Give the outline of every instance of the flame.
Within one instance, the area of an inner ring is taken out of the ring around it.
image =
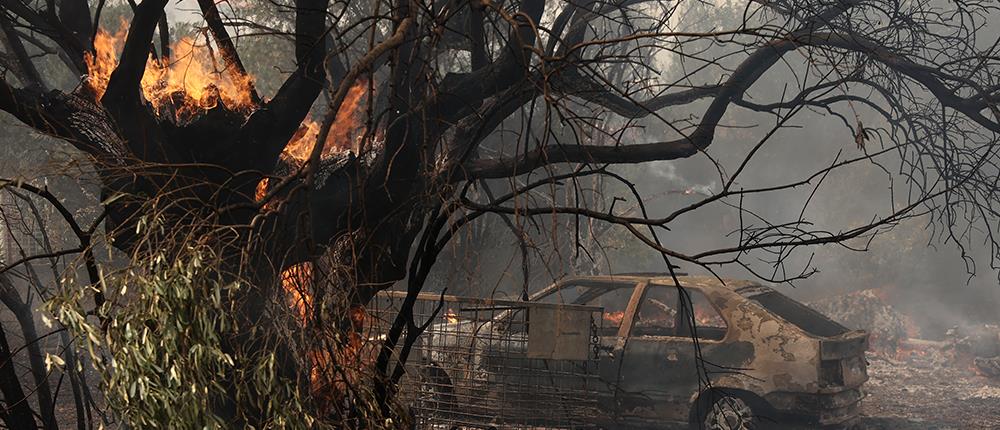
[[[447,322],[451,324],[455,324],[459,322],[458,314],[452,309],[449,308],[445,315]]]
[[[717,328],[722,327],[726,327],[726,323],[717,312],[713,308],[709,307],[695,305],[694,310],[696,326],[699,327],[712,327]]]
[[[231,111],[248,112],[256,108],[251,96],[253,81],[251,76],[227,69],[217,58],[209,41],[201,42],[187,36],[174,43],[171,48],[172,57],[167,61],[148,58],[144,74],[141,80],[142,93],[157,115],[170,117],[177,122],[186,122],[221,104]],[[368,80],[360,79],[349,90],[335,117],[321,155],[325,158],[355,147],[354,139],[364,135],[366,129],[362,118],[369,85]],[[113,72],[119,63],[118,57],[128,34],[128,24],[124,19],[114,33],[99,29],[94,40],[94,52],[85,54],[88,77],[85,84],[98,100],[104,95]],[[316,120],[306,118],[283,151],[284,158],[300,163],[307,159],[318,137],[320,125]],[[259,201],[267,194],[268,180],[264,179],[256,186],[255,199]]]
[[[612,322],[614,325],[619,326],[621,325],[624,318],[624,311],[618,311],[616,312],[605,312],[603,315],[603,319],[606,321]]]
[[[304,262],[292,266],[284,270],[281,274],[281,283],[286,295],[286,299],[290,308],[295,312],[301,326],[305,327],[311,318],[309,311],[312,307],[313,298],[309,292],[313,279],[313,267],[311,262]],[[310,387],[314,395],[320,395],[326,391],[327,384],[323,377],[323,369],[327,368],[333,359],[327,349],[319,348],[313,348],[306,353],[310,363]],[[266,181],[266,177],[262,182]]]
[[[232,111],[249,111],[256,107],[251,97],[252,77],[232,70],[226,70],[226,66],[217,61],[209,42],[200,43],[190,37],[184,37],[171,46],[172,57],[167,61],[148,58],[141,84],[143,95],[157,113],[164,114],[172,109],[174,120],[181,121],[191,119],[202,112],[214,108],[221,102]],[[127,24],[123,20],[120,28],[113,34],[100,28],[94,40],[95,52],[84,54],[89,76],[87,83],[98,99],[105,93],[112,73],[118,64],[118,54],[123,46],[128,32]]]
[[[264,202],[265,198],[267,198],[270,187],[270,178],[267,177],[263,178],[257,183],[254,194],[254,201],[259,203],[263,202],[261,208],[262,212],[270,211],[276,208],[280,202],[276,201],[273,197]]]
[[[369,317],[364,307],[356,305],[349,308],[348,315],[350,324],[345,335],[341,337],[332,332],[324,332],[331,327],[317,327],[321,331],[328,335],[323,339],[334,339],[333,345],[320,342],[305,353],[309,363],[309,391],[320,403],[321,409],[329,410],[343,399],[350,391],[350,387],[356,387],[363,383],[376,359],[376,350],[360,336]],[[290,267],[281,273],[281,282],[290,308],[295,312],[300,324],[304,327],[312,320],[313,298],[310,292],[314,281],[314,270],[312,262],[304,262]]]
[[[362,116],[368,92],[368,80],[360,79],[350,88],[339,109],[330,130],[323,148],[322,157],[327,157],[351,149],[354,145],[353,139],[361,136],[366,132]],[[312,119],[306,119],[284,149],[284,155],[300,162],[307,159],[317,141],[320,128],[320,124]]]
[[[258,183],[255,190],[254,201],[258,202],[262,201],[267,194],[269,183],[269,178],[262,178]]]
[[[313,280],[313,266],[311,262],[304,262],[292,266],[282,271],[280,279],[290,308],[294,310],[300,321],[303,326],[308,322],[311,316],[310,313],[313,303],[313,299],[310,292]]]
[[[326,158],[351,149],[358,153],[354,140],[360,138],[366,133],[363,116],[364,108],[368,92],[368,81],[359,79],[349,90],[339,109],[329,132],[321,154],[321,158]],[[309,157],[318,139],[320,124],[311,118],[307,118],[293,135],[282,152],[282,157],[287,161],[297,164],[305,162]],[[259,202],[267,195],[269,182],[266,177],[256,185],[255,200]],[[270,208],[271,203],[266,203],[264,209]]]
[[[356,305],[349,310],[350,327],[344,338],[333,348],[315,348],[308,354],[311,360],[310,379],[311,394],[319,401],[321,410],[328,411],[336,404],[340,404],[353,387],[361,386],[370,375],[377,357],[377,344],[365,342],[362,336],[364,325],[369,317],[364,307]]]

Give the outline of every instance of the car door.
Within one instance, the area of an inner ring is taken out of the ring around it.
[[[615,361],[615,348],[622,345],[621,328],[628,316],[635,312],[630,311],[628,306],[633,302],[633,297],[637,289],[637,284],[633,281],[609,282],[604,282],[581,285],[568,284],[566,288],[578,288],[582,291],[573,292],[565,295],[573,298],[571,302],[578,305],[599,306],[603,308],[602,320],[596,322],[598,339],[598,373],[601,380],[598,402],[605,411],[612,411],[614,407],[614,388],[618,376],[610,370],[617,368]]]
[[[720,345],[726,331],[725,322],[699,289],[688,288],[682,289],[672,285],[648,284],[637,288],[632,319],[624,324],[620,331],[621,345],[618,352],[616,401],[620,413],[625,417],[661,421],[686,421],[688,412],[688,404],[694,394],[698,393],[706,377],[705,366],[698,366],[697,356],[707,356]]]

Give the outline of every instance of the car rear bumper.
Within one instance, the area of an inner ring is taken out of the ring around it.
[[[857,420],[860,414],[860,402],[863,397],[862,390],[854,388],[837,392],[817,394],[813,393],[775,392],[765,396],[765,400],[780,413],[806,417],[817,425],[837,425],[848,424]]]

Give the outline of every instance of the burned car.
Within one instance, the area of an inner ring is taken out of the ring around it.
[[[476,415],[495,417],[487,424],[511,428],[518,418],[531,415],[526,408],[542,406],[542,412],[559,415],[561,420],[536,420],[521,424],[576,427],[593,426],[608,428],[654,428],[670,423],[688,423],[695,428],[722,429],[770,428],[768,424],[791,417],[817,426],[850,427],[858,419],[862,385],[867,379],[865,355],[869,335],[863,331],[852,331],[769,287],[751,282],[692,276],[678,277],[680,287],[667,275],[617,275],[564,279],[532,295],[528,302],[483,303],[446,310],[447,319],[432,326],[417,349],[426,367],[421,371],[424,386],[435,399],[434,409],[452,418],[472,409],[471,402],[462,403],[461,399],[489,399]],[[481,314],[490,309],[487,317],[468,317],[469,313]],[[566,398],[580,398],[577,404],[565,403]],[[506,415],[489,408],[515,411]],[[549,337],[538,337],[534,331],[544,331]]]
[[[817,425],[849,425],[858,416],[861,386],[867,379],[865,356],[868,335],[862,331],[851,331],[811,309],[770,288],[749,281],[726,280],[724,284],[710,277],[679,276],[679,288],[670,277],[615,276],[566,279],[535,294],[536,301],[554,298],[578,304],[598,305],[604,308],[601,346],[608,353],[602,356],[599,367],[601,378],[615,388],[606,408],[622,421],[640,425],[683,420],[710,428],[753,428],[753,423],[788,415],[811,418]]]

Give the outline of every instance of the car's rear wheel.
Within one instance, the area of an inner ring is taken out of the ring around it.
[[[758,417],[749,403],[740,397],[725,395],[718,398],[706,412],[702,423],[705,430],[755,430],[760,428]]]

